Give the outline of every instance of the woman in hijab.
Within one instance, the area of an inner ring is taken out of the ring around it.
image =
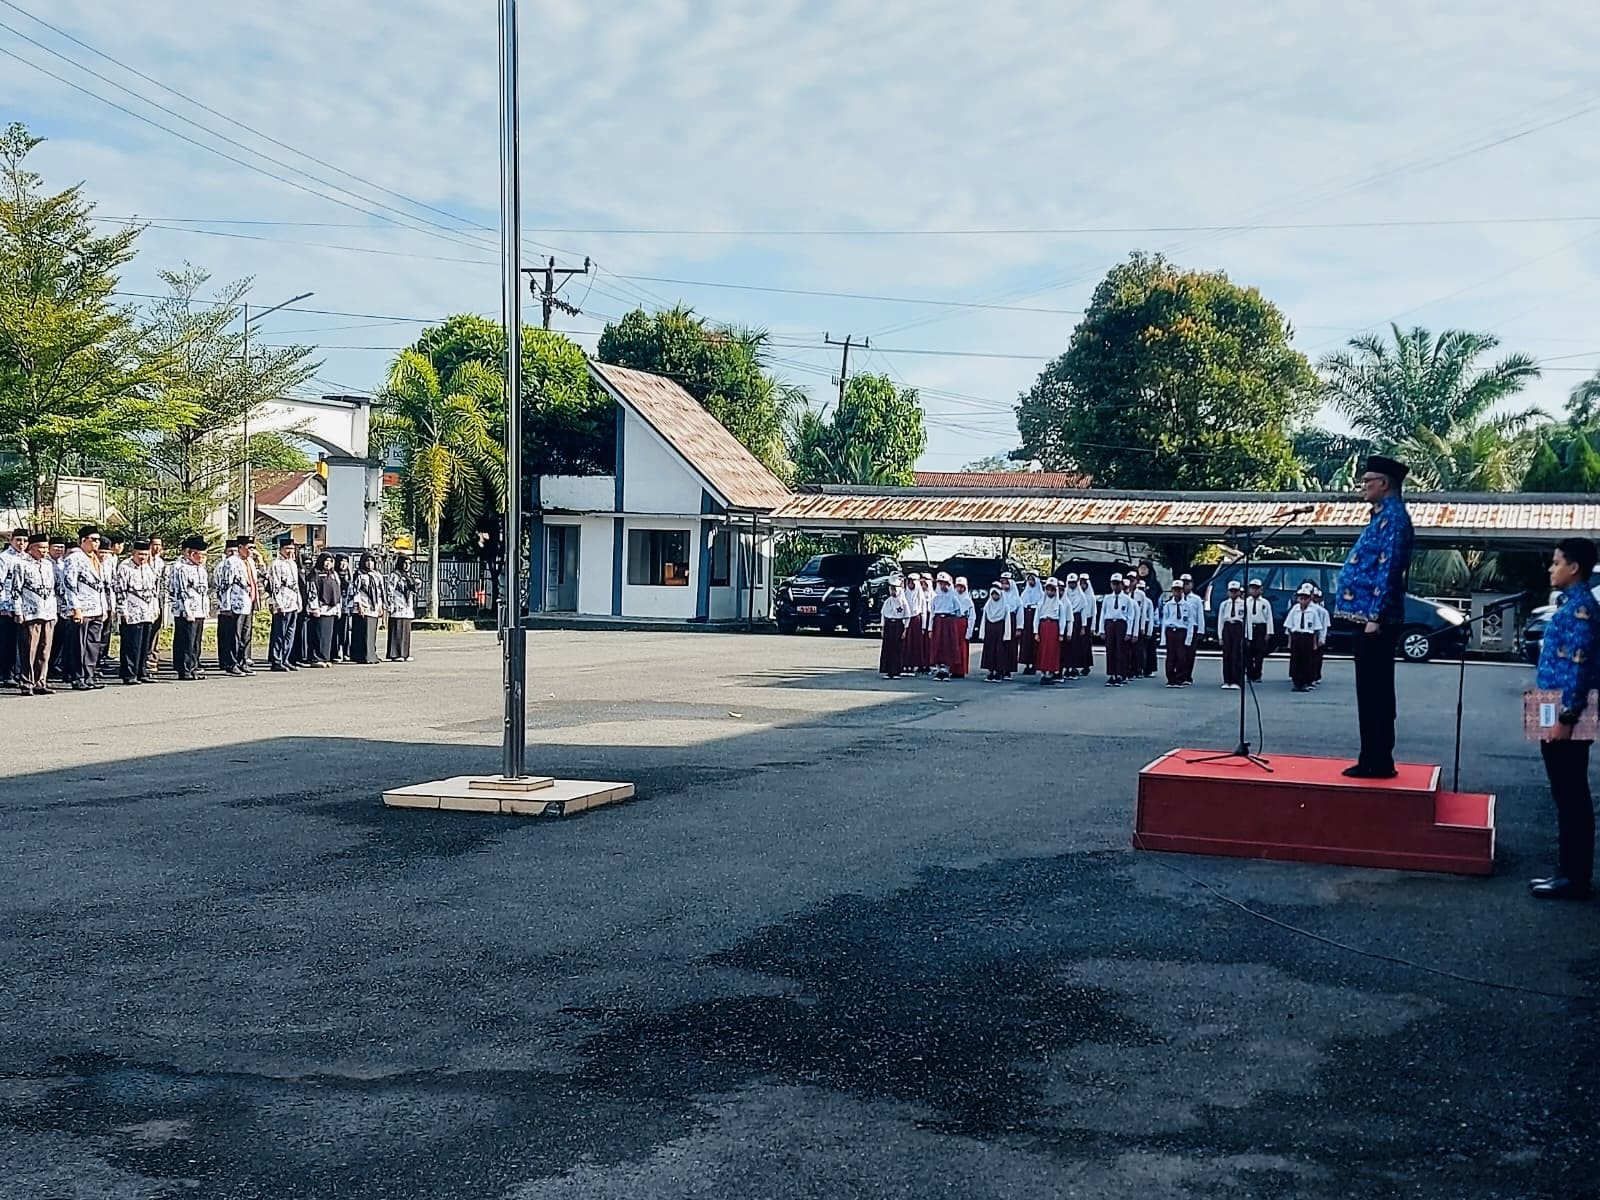
[[[1067,614],[1067,609],[1060,598],[1058,584],[1054,577],[1046,577],[1043,589],[1044,595],[1035,609],[1034,628],[1037,670],[1042,674],[1041,682],[1046,685],[1056,684],[1062,676],[1061,634]]]
[[[330,667],[334,660],[336,627],[343,613],[343,588],[334,567],[334,558],[324,551],[317,558],[308,585],[308,600],[310,665],[322,668]]]
[[[1012,605],[1004,597],[998,583],[991,588],[988,599],[982,609],[982,655],[980,664],[986,672],[985,681],[994,682],[1010,678],[1012,671],[1012,644],[1017,630]]]
[[[880,614],[882,637],[879,669],[883,677],[891,680],[899,677],[903,668],[902,654],[904,634],[912,614],[910,606],[904,596],[902,581],[897,576],[890,581],[890,594],[881,607]]]
[[[411,627],[415,614],[416,580],[410,571],[408,556],[398,555],[394,562],[394,570],[387,580],[386,598],[388,615],[387,649],[386,658],[390,661],[411,661]]]
[[[347,661],[350,656],[351,622],[348,602],[353,586],[353,574],[349,557],[344,554],[336,554],[333,561],[334,572],[339,582],[341,602],[335,618],[332,661],[336,663]]]
[[[385,587],[383,577],[376,567],[374,556],[368,551],[361,555],[347,598],[351,630],[350,661],[360,664],[375,664],[379,662],[377,641],[379,619],[383,612]]]

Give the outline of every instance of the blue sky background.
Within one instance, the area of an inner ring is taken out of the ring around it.
[[[1046,360],[1060,352],[1097,279],[1133,248],[1163,249],[1183,265],[1224,270],[1281,306],[1312,358],[1388,321],[1485,329],[1546,362],[1546,377],[1526,396],[1551,412],[1600,359],[1596,304],[1599,267],[1600,11],[1569,3],[1407,2],[954,4],[937,1],[591,4],[527,0],[522,4],[524,213],[528,252],[594,258],[601,270],[567,290],[586,315],[557,322],[590,348],[602,323],[637,303],[684,301],[707,316],[771,329],[779,371],[826,398],[839,359],[822,335],[871,335],[873,349],[852,362],[919,386],[930,417],[926,469],[948,469],[1016,445],[1013,405]],[[251,274],[261,306],[310,290],[316,297],[259,325],[262,341],[317,341],[326,360],[314,391],[371,390],[420,322],[464,309],[498,317],[496,15],[493,0],[280,0],[250,7],[153,0],[129,6],[74,0],[0,0],[0,113],[50,139],[34,162],[53,187],[82,180],[104,216],[153,218],[125,289],[158,291],[157,270],[194,261],[222,280]],[[185,95],[182,99],[37,22],[28,13]],[[189,103],[192,99],[285,144],[275,145]],[[203,144],[188,143],[104,102],[110,100]],[[858,294],[815,297],[708,284]],[[992,307],[912,304],[907,297]]]

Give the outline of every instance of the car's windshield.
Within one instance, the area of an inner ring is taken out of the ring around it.
[[[860,575],[864,570],[868,560],[865,556],[843,555],[821,555],[812,557],[801,569],[798,574],[826,578],[834,578]]]

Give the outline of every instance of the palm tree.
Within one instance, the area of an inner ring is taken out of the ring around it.
[[[1541,373],[1534,359],[1522,353],[1511,354],[1483,370],[1475,362],[1500,344],[1492,334],[1449,329],[1436,336],[1420,326],[1406,331],[1391,323],[1392,340],[1369,334],[1350,340],[1350,350],[1325,356],[1318,365],[1324,380],[1324,397],[1349,420],[1355,433],[1380,450],[1394,450],[1424,431],[1447,438],[1455,430],[1476,430],[1495,404],[1517,394]]]
[[[1567,401],[1568,423],[1573,430],[1590,431],[1600,425],[1600,370],[1593,375],[1575,386],[1570,393]]]
[[[1411,468],[1411,478],[1420,489],[1444,491],[1511,491],[1519,489],[1541,443],[1535,426],[1549,418],[1542,411],[1535,409],[1523,412],[1473,420],[1438,432],[1422,426],[1395,447]]]
[[[463,362],[444,385],[428,357],[410,349],[401,352],[391,369],[385,393],[370,425],[373,452],[382,457],[392,446],[401,449],[404,486],[414,509],[427,529],[430,558],[430,616],[439,612],[439,531],[447,511],[456,538],[469,536],[488,505],[504,509],[506,482],[504,450],[494,436],[486,413],[501,400],[504,388],[500,373],[476,361]]]

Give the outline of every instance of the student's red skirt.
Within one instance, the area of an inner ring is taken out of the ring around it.
[[[1046,674],[1056,674],[1062,670],[1061,655],[1060,622],[1052,617],[1040,621],[1036,642],[1037,650],[1036,665],[1039,672]]]
[[[930,665],[935,666],[953,667],[965,657],[965,636],[966,624],[965,617],[960,615],[937,614],[934,619]]]

